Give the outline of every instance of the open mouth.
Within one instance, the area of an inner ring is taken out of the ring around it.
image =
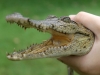
[[[29,57],[26,57],[28,58],[30,57],[31,58],[32,53],[33,55],[37,54],[41,54],[42,56],[42,52],[44,54],[45,52],[45,55],[49,53],[46,53],[46,51],[50,51],[51,49],[58,50],[58,49],[60,50],[66,48],[67,48],[67,46],[73,39],[73,34],[68,34],[63,30],[61,30],[63,26],[61,25],[65,23],[64,22],[60,20],[57,19],[59,18],[53,17],[55,16],[50,17],[46,20],[41,21],[31,20],[27,18],[24,18],[21,14],[17,13],[11,15],[8,15],[6,18],[7,22],[14,23],[16,23],[20,26],[25,29],[28,28],[35,28],[40,31],[43,32],[47,32],[51,34],[52,36],[50,39],[45,41],[40,44],[34,44],[30,46],[30,47],[25,50],[20,51],[16,51],[10,54],[8,52],[7,55],[8,59],[15,60],[20,60],[24,57],[25,59],[27,54]],[[67,19],[69,19],[68,16]],[[36,57],[35,55],[34,59]],[[60,23],[58,22],[61,21]],[[51,53],[52,55],[52,50]]]
[[[28,18],[24,17],[21,14],[17,13],[13,13],[15,14],[8,15],[6,18],[7,22],[14,23],[16,23],[21,27],[25,29],[30,28],[34,28],[42,32],[46,32],[51,34],[53,36],[50,39],[43,42],[39,44],[34,44],[27,48],[27,49],[19,51],[15,51],[11,53],[7,53],[7,58],[11,60],[15,60],[32,59],[38,58],[53,57],[63,56],[67,54],[68,55],[81,55],[83,52],[83,54],[88,53],[90,48],[92,47],[94,40],[95,39],[91,37],[93,36],[92,32],[91,32],[81,25],[80,25],[75,22],[69,19],[71,18],[67,17],[64,17],[58,18],[54,16],[51,16],[45,20],[39,20],[41,21],[36,20],[32,20]],[[91,39],[92,41],[89,40]],[[89,41],[88,43],[86,42]],[[74,43],[73,41],[74,39]],[[74,51],[71,51],[72,50]]]

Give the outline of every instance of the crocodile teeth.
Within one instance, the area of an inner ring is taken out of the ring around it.
[[[62,46],[60,47],[52,47],[47,49],[46,52],[55,51],[51,53],[53,53],[60,52],[67,49],[67,46]],[[56,51],[57,50],[59,51]]]
[[[7,52],[6,53],[7,56],[11,54]]]
[[[45,26],[43,26],[43,30],[46,30],[48,28]]]
[[[68,48],[66,47],[68,46],[64,46],[64,49]]]
[[[59,45],[61,43],[57,41],[53,41],[54,46],[55,45]]]
[[[53,29],[58,29],[58,26],[54,25]]]
[[[62,32],[62,29],[58,28],[57,27],[57,31]]]
[[[57,47],[58,50],[60,50],[60,47]]]
[[[38,28],[40,25],[34,25]]]
[[[57,50],[57,47],[54,47],[54,50]]]
[[[53,28],[55,26],[53,25],[49,25],[49,28]]]

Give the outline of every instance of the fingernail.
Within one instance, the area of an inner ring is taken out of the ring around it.
[[[69,15],[69,17],[73,20],[76,15]]]

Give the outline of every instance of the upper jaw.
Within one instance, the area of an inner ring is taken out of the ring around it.
[[[28,28],[35,28],[39,30],[39,31],[43,31],[44,32],[50,30],[48,31],[53,30],[54,30],[58,32],[66,33],[66,31],[62,30],[62,26],[64,29],[63,25],[66,25],[65,18],[66,17],[60,18],[58,18],[54,16],[51,16],[45,20],[39,20],[41,21],[37,20],[32,20],[28,18],[24,17],[19,13],[15,13],[7,16],[6,17],[7,22],[14,23],[16,23],[20,26],[25,29]],[[70,20],[68,19],[68,21],[72,21]],[[67,23],[68,23],[68,22],[67,21]]]

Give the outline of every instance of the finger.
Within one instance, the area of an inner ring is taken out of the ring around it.
[[[68,16],[72,19],[70,20],[74,20],[74,17],[77,15],[70,15]]]
[[[71,67],[77,67],[75,66],[79,67],[80,67],[80,66],[82,62],[82,57],[74,56],[66,56],[68,57],[64,57],[58,58],[58,60],[65,64],[70,66]],[[80,64],[80,65],[79,66],[79,64]]]
[[[99,32],[100,34],[100,17],[89,13],[84,12],[80,12],[75,16],[71,18],[77,22],[80,22],[81,23],[86,27],[90,29],[92,31],[93,31],[97,36]]]

